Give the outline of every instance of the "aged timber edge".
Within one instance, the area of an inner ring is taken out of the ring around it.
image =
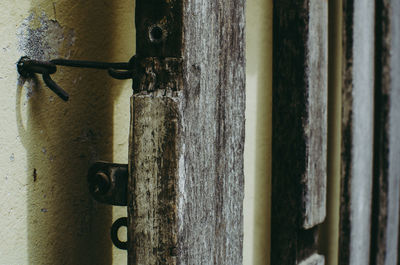
[[[325,206],[326,186],[326,167],[327,85],[326,74],[327,64],[317,69],[313,68],[314,59],[322,59],[315,61],[327,62],[327,36],[321,35],[327,32],[319,29],[327,25],[327,8],[322,1],[301,1],[294,4],[289,1],[279,1],[274,4],[274,40],[273,109],[272,176],[272,201],[271,264],[296,264],[315,254],[317,250],[318,224],[324,220],[326,212]],[[321,171],[311,172],[308,166],[316,159],[311,159],[313,154],[324,158],[319,161]],[[319,98],[315,98],[314,86],[318,88],[313,77],[321,77],[321,95],[326,95]],[[314,135],[323,137],[319,144],[310,149]],[[321,54],[310,54],[314,43]],[[311,204],[314,198],[320,198],[321,204]],[[316,129],[309,126],[310,122],[316,123],[320,126]],[[321,116],[321,120],[313,120],[314,116]],[[317,74],[314,70],[323,71]],[[321,46],[326,48],[320,52]],[[324,43],[317,43],[322,39]],[[315,196],[309,192],[316,192]],[[318,39],[315,43],[313,37]],[[315,25],[316,20],[320,25]]]

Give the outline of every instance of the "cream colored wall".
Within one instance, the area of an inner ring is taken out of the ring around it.
[[[70,1],[66,0],[16,1],[5,0],[0,2],[0,87],[1,91],[0,106],[0,156],[1,180],[0,196],[2,203],[0,207],[1,224],[0,235],[0,264],[110,264],[114,256],[115,264],[125,264],[125,253],[112,248],[109,236],[109,229],[114,211],[114,219],[126,213],[93,202],[88,193],[86,183],[86,172],[89,165],[96,160],[105,160],[126,163],[129,117],[130,82],[112,80],[102,71],[60,68],[53,78],[70,93],[70,101],[66,103],[58,99],[38,78],[38,83],[20,78],[16,71],[16,63],[22,54],[42,59],[61,57],[111,61],[127,61],[134,53],[134,1],[112,1],[102,0]]]
[[[273,0],[247,0],[246,25],[246,54],[247,58],[246,107],[245,169],[244,231],[244,264],[264,265],[269,263],[270,251],[270,206],[271,158],[272,93],[272,4]]]
[[[342,57],[340,56],[342,53],[342,1],[337,0],[335,1],[329,1],[329,49],[328,92],[328,163],[327,167],[328,171],[327,180],[327,214],[325,222],[321,225],[320,242],[320,251],[325,255],[326,261],[326,265],[338,265],[339,215],[340,205],[340,158],[341,152],[340,148],[341,142],[341,91]]]
[[[60,68],[53,78],[70,94],[70,102],[63,102],[44,86],[40,78],[35,81],[25,80],[18,76],[15,64],[21,56],[26,55],[40,59],[47,59],[59,57],[111,61],[127,61],[134,53],[134,1],[87,0],[83,1],[57,0],[20,1],[2,0],[0,4],[0,151],[1,184],[0,195],[2,202],[0,206],[0,264],[126,264],[126,253],[111,246],[109,227],[114,219],[126,215],[124,207],[108,207],[94,202],[86,190],[86,172],[89,165],[97,160],[103,160],[127,163],[130,83],[109,78],[103,71]],[[247,114],[245,157],[246,191],[245,200],[245,213],[244,264],[267,264],[269,244],[269,200],[271,120],[272,0],[248,0],[247,11]]]

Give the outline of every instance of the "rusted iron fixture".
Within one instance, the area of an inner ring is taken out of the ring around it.
[[[64,101],[68,101],[69,97],[68,93],[64,90],[52,79],[50,75],[56,73],[57,69],[57,66],[61,66],[81,68],[86,68],[107,70],[109,75],[114,78],[120,80],[133,78],[135,66],[135,56],[128,62],[122,62],[114,63],[89,61],[79,60],[57,59],[46,61],[35,60],[23,55],[17,63],[17,69],[20,75],[26,78],[32,77],[36,74],[41,74],[44,82],[50,89]]]
[[[96,162],[90,167],[87,178],[89,190],[94,199],[102,203],[119,206],[127,206],[127,193],[128,171],[128,164],[119,164],[103,162]]]
[[[90,167],[87,178],[89,190],[94,199],[102,203],[119,206],[127,206],[127,200],[128,170],[128,164],[119,164],[103,162],[96,162]],[[123,226],[128,226],[128,221],[126,217],[123,217],[116,220],[111,227],[111,239],[113,243],[117,248],[125,250],[127,249],[127,242],[121,241],[118,237],[118,230]]]

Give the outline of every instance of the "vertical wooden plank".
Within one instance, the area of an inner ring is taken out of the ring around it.
[[[400,21],[399,17],[400,11],[400,1],[378,0],[376,6],[376,52],[375,124],[374,161],[374,198],[371,235],[371,264],[384,265],[395,265],[400,262],[398,242],[399,238],[400,188],[400,87]]]
[[[136,55],[133,62],[135,66],[135,73],[133,87],[134,94],[131,100],[131,119],[129,157],[128,203],[128,264],[177,264],[178,247],[178,205],[179,161],[181,154],[180,132],[182,127],[181,120],[182,115],[179,110],[180,102],[178,94],[182,89],[182,0],[165,1],[161,0],[138,0],[136,4],[135,22],[136,26]]]
[[[184,2],[184,75],[183,106],[184,134],[183,139],[184,153],[184,174],[181,179],[184,190],[181,198],[182,212],[180,220],[180,231],[179,246],[183,252],[180,258],[181,264],[242,264],[243,220],[243,157],[245,121],[245,37],[244,33],[245,25],[245,0],[190,0]]]
[[[130,171],[128,207],[129,218],[128,247],[129,264],[242,264],[243,218],[243,169],[245,81],[244,30],[245,22],[244,11],[245,1],[190,0],[186,1],[176,0],[169,1],[151,0],[148,4],[145,0],[137,2],[136,22],[139,42],[136,60],[137,72],[132,103],[132,122],[130,142]]]
[[[278,1],[274,3],[274,65],[273,118],[272,167],[272,239],[271,264],[298,264],[304,260],[305,264],[314,264],[307,261],[317,250],[318,225],[324,220],[326,213],[326,165],[327,131],[327,24],[327,0],[305,0],[303,1]]]
[[[373,1],[351,0],[345,0],[343,4],[344,24],[343,47],[344,56],[343,61],[342,112],[342,126],[341,197],[339,248],[339,264],[369,264],[370,236],[370,232],[373,149],[373,122],[374,66],[374,22],[373,18],[375,6]]]
[[[309,13],[307,46],[306,55],[306,71],[308,88],[307,95],[307,102],[308,106],[307,121],[303,122],[307,142],[306,145],[307,150],[306,159],[306,171],[301,182],[304,182],[303,195],[304,204],[303,217],[303,228],[307,229],[323,222],[326,215],[326,170],[327,162],[326,158],[327,152],[327,103],[328,45],[328,5],[327,1],[321,0],[311,0],[309,3]]]
[[[134,203],[128,209],[130,220],[129,238],[132,242],[128,252],[130,264],[176,264],[178,231],[177,226],[177,213],[179,169],[179,143],[180,121],[177,98],[168,96],[137,94],[132,97],[132,105],[131,152],[130,156],[132,159],[130,164],[131,174],[131,180],[129,184],[129,201]]]

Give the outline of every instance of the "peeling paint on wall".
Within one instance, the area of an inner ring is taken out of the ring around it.
[[[18,46],[18,50],[22,56],[27,56],[33,59],[42,60],[46,61],[57,58],[69,58],[73,49],[75,42],[75,31],[65,26],[61,26],[57,20],[49,19],[43,11],[39,17],[34,11],[26,18],[22,22],[17,30]],[[26,95],[25,100],[28,100],[34,95],[35,87],[38,87],[38,83],[36,79],[27,79],[20,77],[18,80],[18,86],[25,89]],[[51,103],[54,99],[52,95],[49,99]],[[26,107],[26,101],[22,104]]]
[[[22,23],[18,29],[17,34],[19,42],[19,50],[22,54],[38,60],[48,60],[60,57],[69,58],[73,46],[75,42],[75,33],[73,29],[69,29],[64,26],[61,26],[57,20],[49,19],[44,12],[39,16],[32,12]]]

